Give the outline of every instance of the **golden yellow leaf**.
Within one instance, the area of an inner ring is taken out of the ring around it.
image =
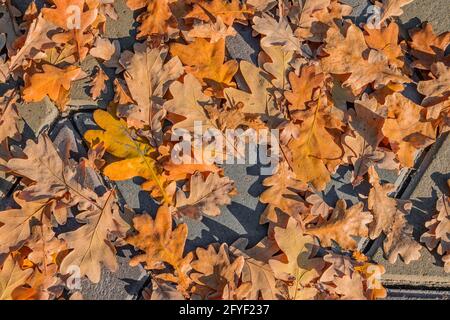
[[[164,180],[161,175],[162,170],[154,159],[155,149],[141,138],[134,138],[130,130],[124,120],[116,119],[106,111],[100,110],[96,110],[94,114],[94,119],[102,130],[90,130],[85,133],[84,138],[92,145],[103,142],[107,152],[122,160],[114,162],[105,166],[103,170],[104,174],[113,180],[117,181],[130,179],[138,176],[150,180],[155,183],[154,195],[161,196],[166,203],[170,203],[171,199],[166,192]]]

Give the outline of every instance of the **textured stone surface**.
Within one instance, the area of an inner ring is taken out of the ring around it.
[[[404,199],[411,199],[413,206],[411,213],[407,216],[408,220],[414,227],[414,236],[417,241],[422,233],[426,231],[425,224],[435,212],[436,199],[443,193],[448,194],[446,182],[450,177],[450,136],[448,135],[441,137],[428,153],[419,169],[401,196]],[[383,280],[386,284],[393,285],[400,285],[434,287],[450,287],[450,275],[445,273],[439,256],[423,247],[421,251],[422,256],[420,260],[414,261],[407,265],[400,261],[393,265],[390,264],[384,259],[381,248],[377,250],[374,255],[374,260],[379,263],[383,264],[386,268],[387,273],[383,276]],[[380,244],[380,240],[374,244],[374,250]]]
[[[82,69],[88,76],[72,83],[69,105],[72,110],[77,109],[75,110],[95,109],[100,108],[105,109],[107,105],[114,97],[114,90],[112,81],[114,74],[114,70],[105,68],[102,65],[97,59],[89,55],[81,64]],[[94,101],[91,97],[90,92],[92,79],[96,73],[96,68],[100,68],[111,78],[106,82],[107,88],[106,93],[102,93],[98,100]]]
[[[450,291],[440,290],[422,290],[392,289],[388,289],[388,296],[387,300],[450,300]]]
[[[422,22],[428,21],[433,24],[433,29],[437,34],[448,31],[450,30],[450,3],[446,0],[442,0],[438,1],[434,0],[416,0],[404,7],[404,14],[400,18],[401,21],[406,29],[417,26]]]
[[[59,112],[55,105],[47,97],[40,102],[28,103],[21,103],[17,105],[18,112],[27,125],[27,128],[24,128],[25,134],[25,138],[29,138],[36,137],[45,130],[48,130],[55,121],[59,115]],[[31,129],[31,132],[26,129]],[[33,136],[28,136],[32,133]]]

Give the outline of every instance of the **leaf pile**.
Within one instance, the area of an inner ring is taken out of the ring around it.
[[[138,33],[132,50],[122,50],[119,41],[106,37],[107,23],[118,18],[113,4],[95,0],[52,0],[39,9],[33,1],[23,15],[9,0],[0,0],[0,83],[10,86],[0,101],[0,170],[21,178],[10,208],[0,212],[0,299],[60,299],[71,293],[68,279],[75,269],[94,283],[101,281],[101,266],[116,271],[116,247],[127,243],[142,251],[130,261],[131,266],[142,264],[152,277],[152,285],[143,292],[147,299],[375,299],[387,296],[380,280],[385,268],[371,263],[360,251],[359,239],[384,237],[383,248],[387,259],[394,264],[399,256],[406,263],[419,259],[421,246],[415,239],[407,218],[412,203],[391,197],[396,186],[381,183],[376,171],[412,169],[416,156],[450,128],[450,61],[447,48],[450,42],[450,32],[436,35],[428,22],[403,34],[395,20],[410,1],[377,1],[382,16],[375,27],[371,21],[357,26],[347,18],[352,8],[335,0],[244,0],[125,0],[129,9],[137,12]],[[201,123],[204,129],[215,129],[226,138],[225,129],[279,129],[281,140],[270,148],[280,150],[279,165],[262,183],[266,188],[259,200],[267,206],[259,221],[268,225],[268,235],[251,249],[243,238],[232,244],[212,244],[185,254],[187,225],[181,222],[186,217],[195,219],[220,215],[220,206],[228,205],[236,191],[233,181],[225,176],[220,164],[227,152],[213,154],[208,147],[191,146],[190,154],[184,154],[181,165],[171,157],[179,151],[170,137],[179,130],[194,134],[194,124]],[[96,109],[93,117],[99,128],[83,134],[90,149],[88,158],[76,161],[44,133],[35,141],[29,139],[22,151],[9,145],[21,139],[18,103],[51,100],[64,115],[72,110],[70,90],[78,80],[90,77],[90,95],[97,101],[112,82],[115,94],[107,110]],[[137,215],[120,206],[113,186],[99,192],[103,176],[114,182],[141,176],[142,186],[160,206],[154,218],[147,214]],[[341,199],[331,207],[320,195],[330,182],[332,175],[342,166],[352,167],[352,185],[370,184],[370,191],[352,206]],[[420,239],[431,250],[436,248],[449,272],[450,253],[448,196],[438,200],[438,214],[426,225],[429,230]],[[257,64],[232,59],[226,52],[226,39],[235,36],[237,23],[251,29],[262,45]],[[88,58],[97,59],[100,66],[93,74],[86,74],[80,66]],[[74,20],[68,12],[76,6],[81,16]],[[76,227],[67,227],[68,219],[76,219]],[[113,156],[103,161],[105,153]]]

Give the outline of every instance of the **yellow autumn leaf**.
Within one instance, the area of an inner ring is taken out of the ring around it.
[[[94,121],[104,130],[88,130],[83,137],[92,145],[103,142],[107,152],[118,158],[123,159],[107,165],[104,169],[104,174],[112,180],[116,181],[127,180],[137,176],[150,180],[154,183],[155,187],[152,191],[152,195],[157,196],[162,196],[164,202],[169,203],[171,201],[165,190],[165,185],[164,180],[161,175],[162,170],[158,165],[154,159],[155,149],[144,140],[138,137],[134,137],[124,120],[114,118],[111,114],[102,110],[96,110],[94,113]]]

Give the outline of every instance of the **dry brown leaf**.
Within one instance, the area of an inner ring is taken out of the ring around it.
[[[313,64],[309,66],[303,66],[298,77],[292,71],[289,75],[289,81],[292,87],[292,92],[286,92],[285,95],[290,104],[289,109],[291,112],[297,110],[305,110],[307,107],[306,103],[312,100],[314,91],[318,88],[322,87],[324,84],[325,77],[323,73],[317,73],[316,68]]]
[[[263,67],[263,69],[273,76],[272,84],[276,88],[282,93],[289,88],[289,84],[288,75],[293,69],[291,65],[294,61],[294,53],[284,51],[281,46],[270,46],[268,47],[262,47],[262,51],[259,53],[258,60],[258,64]]]
[[[131,96],[137,105],[125,105],[119,108],[119,116],[127,118],[127,123],[131,126],[138,128],[142,128],[145,126],[151,126],[153,117],[161,107],[163,102],[162,98],[166,92],[171,82],[183,74],[183,69],[180,60],[175,57],[164,63],[168,53],[167,47],[149,49],[146,44],[134,44],[134,55],[130,55],[129,59],[123,62],[126,68],[125,79]]]
[[[112,58],[116,51],[116,48],[114,44],[110,40],[102,38],[97,38],[93,48],[90,49],[90,54],[94,57],[99,58],[105,61],[109,61]]]
[[[261,45],[265,47],[276,46],[281,46],[284,51],[300,51],[300,40],[294,35],[292,30],[287,19],[283,19],[278,22],[267,14],[265,14],[261,17],[255,16],[253,19],[253,29],[259,33],[266,36],[261,39]]]
[[[261,119],[264,121],[268,120],[277,121],[276,119],[280,117],[280,112],[277,108],[274,95],[272,91],[273,87],[272,83],[269,81],[270,77],[266,72],[250,63],[244,60],[240,62],[240,70],[250,90],[250,93],[234,88],[228,88],[224,90],[224,94],[230,106],[234,106],[240,103],[244,104],[242,111],[243,113],[256,114],[261,115]]]
[[[54,0],[55,8],[43,8],[42,10],[43,18],[58,27],[63,29],[65,32],[53,36],[52,40],[58,43],[64,43],[74,41],[79,59],[83,60],[89,51],[87,44],[93,41],[93,35],[87,31],[96,20],[98,16],[98,8],[99,2],[84,0]],[[77,15],[73,13],[77,11]]]
[[[83,225],[74,231],[64,233],[61,237],[67,242],[68,248],[73,249],[64,259],[61,265],[61,272],[64,274],[71,270],[73,266],[79,266],[81,276],[86,275],[92,282],[97,283],[100,281],[102,264],[112,271],[116,271],[118,266],[116,258],[116,251],[114,246],[110,239],[113,237],[124,237],[126,232],[130,227],[121,217],[116,197],[114,191],[108,191],[93,204],[88,207],[81,207],[82,212],[76,215],[76,220]]]
[[[47,64],[42,66],[43,72],[33,74],[26,83],[26,86],[23,92],[23,99],[27,102],[38,102],[43,100],[45,96],[47,96],[54,101],[61,111],[65,110],[67,106],[69,96],[69,92],[72,82],[81,78],[85,75],[84,74],[81,69],[75,66],[70,66],[64,69],[63,69]]]
[[[314,299],[318,292],[314,286],[311,286],[311,282],[319,278],[323,265],[322,259],[318,258],[311,258],[315,251],[316,243],[313,237],[308,235],[303,235],[303,231],[298,223],[294,219],[290,218],[285,229],[279,227],[275,227],[275,238],[276,242],[284,254],[273,259],[269,259],[269,264],[274,273],[276,278],[281,280],[288,284],[288,298],[294,300]]]
[[[323,190],[330,179],[330,172],[325,164],[329,160],[335,160],[340,158],[342,154],[342,150],[335,135],[337,131],[336,128],[340,127],[340,121],[335,119],[328,106],[323,105],[323,97],[317,102],[315,102],[313,106],[307,110],[295,112],[295,118],[302,121],[299,127],[299,138],[293,139],[286,145],[292,154],[293,159],[292,168],[298,179],[306,183],[310,183],[318,190]]]
[[[28,269],[22,270],[20,263],[20,256],[13,253],[9,254],[5,261],[1,270],[0,271],[0,300],[12,300],[13,298],[12,293],[13,295],[14,290],[24,284],[31,275],[33,273],[33,269]]]
[[[343,85],[350,86],[355,92],[372,83],[375,89],[377,89],[390,83],[396,83],[401,84],[412,81],[398,70],[389,66],[387,57],[380,51],[374,50],[370,50],[366,59],[363,54],[368,48],[365,41],[363,33],[356,25],[350,25],[347,30],[345,37],[341,34],[339,29],[335,28],[330,28],[327,33],[326,44],[324,51],[330,55],[320,60],[324,71],[334,74],[345,75],[351,74]]]
[[[169,4],[172,1],[166,0],[127,0],[126,3],[128,7],[132,10],[138,10],[146,7],[146,10],[138,16],[137,21],[142,24],[139,28],[139,32],[137,35],[138,38],[142,38],[153,35],[163,34],[167,33],[167,32],[172,14]]]
[[[49,214],[49,204],[46,200],[40,201],[29,202],[23,199],[19,191],[14,194],[14,200],[20,207],[20,209],[9,209],[0,213],[0,253],[7,253],[19,249],[24,243],[27,240],[31,237],[31,232],[33,224],[40,222],[45,214]]]
[[[96,74],[93,78],[90,84],[91,86],[90,93],[93,100],[97,100],[101,95],[102,94],[107,92],[107,83],[106,83],[109,79],[109,78],[106,74],[101,68],[97,68]]]
[[[230,250],[234,256],[243,256],[245,260],[242,272],[242,282],[251,282],[251,291],[248,298],[252,300],[257,300],[261,299],[266,300],[271,300],[280,299],[281,295],[277,286],[275,277],[267,261],[269,261],[279,249],[275,242],[266,238],[263,239],[252,248],[246,249],[248,243],[248,239],[240,238],[231,245]]]
[[[391,184],[380,185],[377,177],[373,177],[372,182],[373,186],[369,194],[368,203],[368,207],[373,215],[373,221],[369,226],[369,235],[371,239],[377,239],[383,232],[386,236],[383,246],[385,254],[390,263],[395,263],[399,254],[407,264],[412,261],[419,259],[421,247],[419,243],[415,241],[412,235],[413,230],[412,226],[407,222],[405,217],[409,212],[411,208],[411,203],[407,201],[398,200],[388,196],[388,194],[395,190],[395,186]]]
[[[421,236],[420,241],[426,245],[429,250],[433,250],[436,249],[437,253],[442,256],[442,260],[444,263],[444,268],[445,272],[450,272],[450,197],[442,196],[438,200],[436,207],[438,213],[431,218],[425,225],[427,227],[428,231]],[[450,179],[447,184],[450,186]]]
[[[209,39],[210,43],[215,43],[222,39],[225,39],[230,36],[234,36],[237,34],[235,29],[231,26],[225,25],[221,18],[217,16],[216,22],[204,23],[200,23],[194,24],[193,28],[188,32],[188,36],[194,38],[204,38]]]
[[[432,64],[440,61],[449,64],[449,56],[445,54],[446,50],[450,43],[450,32],[446,32],[439,35],[435,35],[431,24],[426,22],[420,28],[416,28],[408,31],[411,37],[411,41],[409,44],[412,49],[410,53],[416,60],[412,64],[413,67],[425,70],[430,70]]]
[[[230,196],[234,194],[234,182],[227,177],[221,177],[215,173],[210,173],[205,180],[200,172],[195,172],[190,179],[190,190],[188,198],[183,191],[179,190],[176,194],[176,213],[181,216],[187,216],[194,219],[201,219],[202,215],[217,216],[220,214],[220,210],[219,206],[222,206],[231,204],[231,200]]]
[[[164,109],[171,113],[185,117],[182,121],[174,124],[173,128],[182,128],[191,132],[194,132],[195,124],[201,124],[207,128],[210,127],[214,127],[205,110],[205,106],[213,104],[213,100],[202,92],[202,85],[193,75],[189,74],[184,77],[184,82],[182,83],[177,81],[171,84],[169,92],[170,91],[174,98],[165,102],[164,105]]]
[[[450,95],[450,67],[441,62],[437,62],[431,66],[431,72],[432,78],[431,80],[421,81],[418,83],[417,90],[426,97],[422,102],[422,106],[428,106],[435,103],[440,101],[449,99]]]
[[[307,228],[305,232],[308,234],[316,236],[320,241],[321,245],[325,247],[331,247],[334,240],[343,250],[357,250],[357,242],[353,239],[357,237],[362,238],[368,236],[368,228],[367,226],[373,219],[370,213],[363,211],[363,203],[359,203],[347,209],[346,202],[340,198],[337,203],[335,208],[329,219],[322,224],[316,227]]]
[[[175,282],[179,284],[179,289],[186,289],[189,285],[190,281],[187,276],[187,273],[190,269],[190,264],[192,257],[191,253],[183,257],[183,252],[188,230],[186,224],[180,224],[172,231],[172,218],[167,206],[161,206],[158,210],[154,220],[148,214],[144,214],[137,216],[133,219],[134,228],[139,232],[135,235],[129,236],[124,240],[137,248],[145,252],[130,259],[130,265],[135,266],[141,263],[145,263],[145,267],[150,270],[153,269],[161,269],[161,263],[166,263],[172,266],[175,271],[175,278],[170,278],[171,282]]]
[[[211,20],[211,16],[215,18],[221,18],[226,25],[231,26],[235,21],[239,22],[247,20],[246,15],[252,14],[253,10],[245,5],[246,4],[242,5],[239,0],[213,0],[209,1],[195,1],[193,8],[185,17],[185,19],[193,18],[208,22],[212,21]]]
[[[19,129],[19,123],[20,117],[18,114],[16,104],[18,97],[16,90],[7,90],[0,99],[0,142],[4,142],[7,138],[11,138],[17,141],[21,136]]]
[[[264,224],[270,221],[277,223],[278,221],[278,217],[277,213],[279,209],[284,213],[299,220],[299,216],[307,209],[305,202],[299,194],[307,190],[308,186],[304,183],[296,179],[295,174],[290,169],[286,162],[282,162],[278,166],[274,174],[263,181],[263,185],[269,188],[264,191],[260,196],[260,202],[267,204],[267,206],[260,218],[260,223]]]
[[[194,295],[198,295],[204,299],[223,299],[228,300],[232,299],[241,300],[245,298],[249,295],[249,283],[243,283],[239,285],[241,275],[244,264],[244,257],[241,256],[231,259],[227,244],[222,244],[217,250],[214,245],[209,245],[207,249],[197,248],[195,252],[197,257],[191,264],[193,271],[190,276],[194,283],[192,291]]]
[[[11,57],[9,68],[10,71],[13,71],[22,66],[26,59],[32,59],[39,56],[40,52],[44,49],[53,44],[53,42],[47,35],[49,31],[54,30],[54,26],[42,17],[42,13],[30,24],[23,46],[19,49],[15,55]]]
[[[382,132],[388,139],[392,149],[396,154],[401,165],[409,168],[413,167],[415,158],[417,151],[426,147],[433,143],[436,137],[436,130],[431,122],[425,119],[424,114],[424,108],[416,104],[411,100],[407,98],[400,93],[396,93],[387,97],[385,104],[388,110],[387,118],[383,124]]]
[[[197,38],[190,44],[186,45],[175,43],[170,46],[170,52],[173,56],[177,56],[185,66],[186,72],[192,74],[205,85],[211,88],[213,94],[219,97],[223,97],[223,89],[230,87],[236,87],[233,81],[233,77],[238,70],[238,63],[234,60],[230,60],[224,63],[225,57],[225,40],[221,39],[215,43],[211,43],[203,38]]]
[[[389,18],[399,16],[403,14],[403,10],[401,8],[406,5],[414,1],[412,0],[382,0],[382,4],[381,8],[382,10],[380,19],[380,23],[382,23]]]
[[[391,22],[387,27],[378,29],[365,27],[364,29],[367,34],[365,34],[365,40],[369,48],[375,49],[380,51],[384,53],[388,59],[389,63],[394,66],[400,69],[404,67],[404,55],[401,47],[398,43],[399,39],[399,27],[395,22]]]

